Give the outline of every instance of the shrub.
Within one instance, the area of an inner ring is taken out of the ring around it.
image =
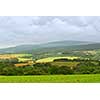
[[[69,74],[73,74],[74,72],[70,67],[64,66],[59,67],[55,66],[54,66],[50,68],[49,69],[49,73],[52,74],[65,74],[63,75]]]

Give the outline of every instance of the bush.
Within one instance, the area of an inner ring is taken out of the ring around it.
[[[69,67],[66,66],[62,66],[58,68],[58,74],[65,74],[63,75],[69,74],[73,74],[73,70]]]
[[[69,74],[73,74],[74,72],[70,67],[64,66],[58,67],[54,66],[50,68],[49,71],[50,74],[65,74],[63,75]]]
[[[54,75],[58,74],[57,75],[61,74],[65,75],[70,74],[99,74],[100,72],[100,66],[89,61],[83,61],[85,62],[80,62],[75,68],[71,69],[70,67],[66,66],[55,66],[49,63],[37,63],[32,66],[20,67],[15,67],[13,63],[4,62],[0,62],[0,75],[8,75],[6,76],[11,75],[51,75],[56,74]]]
[[[83,62],[79,64],[78,64],[76,68],[74,69],[75,71],[75,73],[84,74],[94,74],[95,72],[95,74],[100,72],[100,67],[99,67],[94,64],[90,62],[84,62],[86,63]]]

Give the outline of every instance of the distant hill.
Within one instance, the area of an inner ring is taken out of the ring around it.
[[[70,49],[75,50],[91,50],[100,49],[100,43],[93,43],[91,44],[79,45],[71,46],[67,47]]]
[[[58,41],[54,42],[51,42],[43,44],[33,45],[22,45],[14,47],[4,48],[5,49],[0,49],[0,53],[18,53],[27,52],[31,52],[31,53],[35,51],[35,52],[42,51],[57,50],[66,49],[70,50],[81,49],[99,49],[100,47],[100,43],[85,42],[81,41]]]
[[[58,47],[69,46],[78,45],[89,44],[93,42],[89,42],[77,41],[56,41],[54,42],[50,42],[40,45],[43,47]]]

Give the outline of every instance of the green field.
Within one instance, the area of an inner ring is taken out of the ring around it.
[[[0,83],[100,83],[100,74],[92,74],[90,75],[48,75],[34,76],[0,76]]]
[[[50,57],[37,60],[36,63],[44,63],[49,62],[53,62],[53,60],[58,59],[63,59],[61,58],[73,60],[74,59],[78,59],[80,57],[71,56],[73,57],[69,56],[65,56],[63,57]]]
[[[31,61],[33,59],[31,58],[20,58],[19,56],[18,61],[20,62]]]
[[[63,62],[59,61],[61,62],[51,62],[52,65],[59,66],[63,66],[76,67],[77,65],[78,64],[81,62],[74,62],[76,61],[72,62],[74,61]]]

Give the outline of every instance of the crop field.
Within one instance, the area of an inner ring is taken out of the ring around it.
[[[44,63],[49,62],[53,62],[53,60],[58,59],[63,59],[61,58],[67,59],[71,59],[71,60],[80,58],[78,57],[73,56],[73,57],[68,56],[66,57],[51,57],[40,59],[35,62],[40,63]]]
[[[0,54],[0,58],[3,57],[1,58],[6,57],[22,57],[27,56],[31,56],[31,54]]]
[[[31,76],[0,76],[0,83],[100,83],[100,74],[90,74],[88,75],[45,75]]]
[[[31,56],[33,55],[29,54],[0,54],[0,59],[7,59],[16,58],[20,61],[18,62],[23,62],[27,61],[32,60]],[[28,57],[28,58],[27,59],[27,57]]]

